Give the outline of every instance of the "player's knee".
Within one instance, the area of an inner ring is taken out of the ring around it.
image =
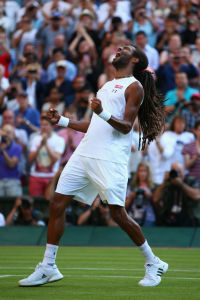
[[[113,219],[118,225],[122,225],[123,222],[125,222],[125,214],[124,209],[123,207],[115,206],[112,207],[111,205],[110,208],[111,215]]]
[[[57,194],[56,193],[54,197],[50,202],[50,213],[54,215],[59,216],[65,209],[65,202],[62,198],[61,200]]]

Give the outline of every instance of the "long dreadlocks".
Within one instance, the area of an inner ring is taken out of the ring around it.
[[[139,127],[140,140],[139,141],[139,150],[141,145],[141,130],[143,134],[142,146],[142,150],[144,150],[147,141],[149,145],[149,143],[154,140],[164,127],[165,122],[164,105],[164,100],[162,95],[157,94],[155,83],[154,79],[150,71],[146,70],[148,64],[148,60],[145,54],[137,45],[132,46],[136,49],[133,54],[133,56],[139,58],[139,62],[134,66],[133,73],[134,77],[142,84],[144,91],[144,97],[143,102],[139,109],[138,113]]]

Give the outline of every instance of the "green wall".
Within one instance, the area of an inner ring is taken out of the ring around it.
[[[99,227],[85,226],[81,227],[75,226],[68,226],[66,229],[61,241],[61,245],[68,246],[124,246],[126,247],[133,246],[133,244],[129,237],[118,227]],[[151,246],[158,247],[200,247],[200,228],[175,228],[155,227],[151,228],[145,227],[143,231]],[[16,226],[12,227],[0,227],[0,245],[45,245],[46,239],[47,227],[35,227]]]

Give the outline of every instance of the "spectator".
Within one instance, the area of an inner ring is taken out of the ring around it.
[[[177,33],[173,33],[175,34],[171,34],[167,45],[165,49],[160,53],[160,65],[164,66],[164,65],[168,63],[170,59],[170,54],[172,54],[177,55],[181,50],[182,43],[181,42],[181,38],[179,34]]]
[[[167,50],[169,44],[169,48],[171,48],[170,45],[171,37],[176,35],[173,35],[177,33],[177,18],[172,15],[169,15],[165,20],[165,30],[158,34],[156,43],[156,47],[159,52],[164,51],[162,50]],[[178,37],[177,40],[179,39]],[[181,42],[180,45],[181,47]],[[178,42],[179,44],[179,41]]]
[[[71,6],[72,5],[64,1],[56,0],[51,0],[53,1],[49,1],[43,5],[42,10],[43,15],[45,18],[49,18],[52,17],[52,12],[55,11],[60,12],[62,14],[67,13],[69,10]]]
[[[48,108],[54,108],[62,115],[64,111],[65,105],[65,103],[61,101],[62,95],[57,87],[52,87],[50,90],[48,98],[48,102],[44,103],[42,107],[42,111],[45,112],[46,112],[50,109]]]
[[[14,111],[18,109],[19,108],[19,104],[17,100],[17,95],[22,91],[22,87],[21,82],[17,81],[18,80],[13,80],[12,82],[7,89],[3,91],[2,95],[0,97],[0,106],[2,110],[8,109]]]
[[[107,63],[105,64],[105,68],[103,73],[101,74],[100,75],[98,79],[98,89],[100,89],[106,82],[114,79],[115,77],[115,69],[112,64],[113,58],[114,60],[114,55],[110,55],[110,57],[108,59]]]
[[[32,43],[34,46],[36,43],[36,36],[37,30],[32,28],[31,22],[32,22],[30,18],[26,15],[22,17],[22,18],[19,25],[19,29],[15,32],[12,38],[12,44],[14,49],[15,47],[16,51],[16,57],[19,58],[19,56],[23,54],[24,48],[27,43]]]
[[[148,226],[154,226],[156,220],[154,210],[152,203],[153,192],[154,186],[152,182],[151,172],[150,167],[148,163],[143,161],[139,163],[136,173],[133,180],[133,185],[131,188],[130,195],[127,197],[126,202],[126,208],[128,212],[129,215],[141,225]]]
[[[171,126],[169,131],[167,131],[162,135],[165,137],[161,137],[165,140],[164,148],[168,143],[173,150],[171,158],[171,163],[176,162],[180,162],[182,166],[183,164],[184,166],[184,158],[182,154],[182,150],[185,144],[187,144],[194,141],[194,136],[192,133],[185,131],[186,125],[186,121],[183,117],[179,115],[175,115],[173,119],[172,120]]]
[[[184,156],[185,166],[189,173],[187,174],[190,176],[194,176],[198,181],[200,184],[200,120],[196,122],[194,128],[194,132],[196,139],[191,143],[184,145],[182,152],[182,153]]]
[[[4,76],[5,72],[5,68],[4,66],[0,64],[0,95],[9,87],[9,83],[8,79]]]
[[[22,193],[21,183],[19,178],[19,174],[18,165],[20,157],[21,157],[22,149],[21,145],[18,144],[14,142],[14,127],[10,125],[5,125],[2,127],[1,134],[1,138],[0,149],[1,147],[0,156],[0,196],[20,196]]]
[[[4,215],[1,213],[0,214],[0,227],[2,227],[6,225],[6,223]]]
[[[50,50],[54,48],[54,42],[56,35],[61,34],[62,34],[67,38],[69,34],[66,29],[62,24],[62,14],[58,11],[52,11],[51,14],[50,22],[51,23],[46,26],[41,28],[37,33],[37,39],[38,47],[39,59],[43,59],[48,56]]]
[[[50,90],[54,87],[57,87],[62,95],[62,101],[64,101],[66,106],[68,106],[72,103],[69,102],[69,100],[74,93],[74,91],[72,87],[72,83],[64,77],[66,77],[67,68],[67,64],[65,60],[61,60],[56,62],[57,77],[53,80],[48,83],[46,87],[46,96],[50,96],[49,95]]]
[[[53,132],[51,123],[47,119],[44,115],[41,119],[41,132],[36,135],[31,139],[30,144],[29,162],[32,164],[30,173],[29,184],[29,189],[30,195],[35,196],[44,195],[46,188],[50,181],[58,170],[60,162],[61,155],[63,154],[65,146],[64,139],[60,137],[55,133]]]
[[[191,11],[187,16],[187,25],[186,29],[182,32],[181,37],[182,35],[182,41],[183,45],[187,44],[194,45],[195,43],[195,41],[198,36],[198,32],[200,24],[199,23],[198,15],[195,13]]]
[[[175,73],[175,80],[176,88],[168,91],[165,97],[166,101],[165,103],[166,107],[166,111],[168,115],[168,121],[170,122],[173,116],[178,112],[181,107],[189,102],[192,94],[197,93],[198,93],[198,90],[192,88],[188,85],[188,81],[187,74],[183,72],[179,72]]]
[[[0,32],[0,64],[4,66],[5,70],[4,71],[4,77],[7,78],[8,78],[8,73],[10,62],[11,62],[11,58],[10,51],[7,45],[6,35],[5,32]]]
[[[48,66],[47,71],[47,80],[48,82],[54,80],[58,75],[56,67],[56,63],[61,60],[66,62],[67,71],[65,74],[65,79],[70,80],[68,81],[73,81],[75,77],[77,74],[77,68],[74,63],[66,59],[65,51],[60,48],[54,48],[52,52],[52,63]]]
[[[196,47],[194,51],[193,52],[193,62],[194,64],[198,69],[200,72],[200,37],[198,37],[195,41],[195,45]]]
[[[17,16],[18,22],[19,22],[24,15],[25,15],[31,19],[32,23],[32,28],[38,30],[40,27],[43,21],[43,18],[41,12],[39,8],[39,4],[38,2],[34,0],[33,2],[32,0],[27,2],[26,2],[25,6],[21,8],[18,12]]]
[[[152,46],[150,47],[155,47],[156,41],[156,33],[158,29],[158,26],[156,22],[152,17],[148,16],[147,16],[146,12],[145,7],[141,5],[141,6],[136,7],[134,11],[134,17],[132,21],[130,22],[129,26],[129,30],[132,34],[132,39],[133,43],[135,41],[135,37],[137,33],[137,32],[141,31],[145,32],[146,35],[148,40],[148,45]]]
[[[158,69],[159,65],[159,56],[158,51],[154,48],[147,44],[147,37],[144,31],[138,31],[136,34],[135,39],[136,43],[145,53],[148,59],[149,63],[149,65],[148,66],[152,68],[152,69],[156,71]]]
[[[187,125],[186,126],[186,130],[189,131],[193,131],[194,125],[195,127],[195,123],[199,118],[200,120],[200,94],[198,93],[194,93],[196,94],[192,94],[190,102],[182,106],[181,113],[181,114],[186,120]]]
[[[153,198],[154,203],[157,209],[157,213],[160,220],[160,225],[177,226],[190,226],[200,224],[200,184],[196,181],[194,177],[188,176],[184,177],[184,170],[183,166],[179,163],[173,163],[171,167],[171,171],[166,173],[163,181],[161,185],[155,190]]]
[[[64,139],[65,140],[66,148],[65,152],[63,155],[62,160],[62,164],[66,163],[69,159],[81,141],[84,136],[84,133],[72,130],[73,129],[68,128],[64,128],[64,129],[59,130],[58,135]],[[68,112],[68,110],[65,114],[65,116],[73,120],[77,120],[78,119],[77,114],[75,111]]]
[[[188,65],[182,63],[182,53],[180,53],[181,52],[177,50],[177,52],[169,55],[169,62],[164,65],[160,65],[159,69],[157,71],[157,75],[158,81],[157,83],[159,87],[164,95],[170,90],[174,89],[175,87],[175,73],[178,72],[185,72],[187,75],[189,80],[193,79],[198,77],[198,71],[196,67],[191,63],[186,64]]]
[[[5,9],[5,5],[4,1],[0,1],[0,26],[3,27],[6,32],[7,36],[8,36],[13,32],[15,24],[14,23],[12,19],[6,15]]]
[[[17,98],[19,105],[19,110],[18,108],[15,112],[16,122],[16,127],[20,129],[24,129],[27,133],[29,136],[30,134],[30,133],[38,131],[40,126],[40,116],[39,111],[29,106],[29,102],[27,93],[25,91],[21,91],[20,93],[19,91]]]
[[[45,224],[42,220],[42,213],[34,209],[34,200],[32,197],[28,196],[23,196],[20,198],[21,197],[16,198],[16,200],[12,210],[11,210],[6,219],[6,225],[9,226],[13,225],[32,226],[45,226]]]
[[[44,98],[44,87],[43,83],[39,80],[40,74],[40,65],[37,63],[32,63],[26,66],[26,70],[25,77],[21,79],[22,83],[23,90],[25,90],[28,96],[29,104],[29,106],[35,109],[41,110]]]

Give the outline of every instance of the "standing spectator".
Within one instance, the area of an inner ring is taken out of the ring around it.
[[[29,104],[29,106],[35,109],[41,110],[44,98],[44,87],[43,83],[39,80],[40,72],[40,65],[37,63],[31,63],[26,66],[25,75],[25,77],[20,81],[22,82],[23,90],[25,90],[28,96]]]
[[[51,23],[46,26],[41,28],[37,33],[37,38],[38,48],[39,58],[42,59],[48,56],[50,50],[54,48],[54,42],[56,35],[61,34],[62,34],[67,37],[67,32],[66,28],[62,25],[62,14],[58,11],[52,11],[51,14],[50,22]]]
[[[190,102],[182,106],[181,113],[181,115],[185,118],[187,123],[186,130],[189,131],[193,131],[193,129],[197,120],[200,119],[200,94],[198,93],[194,93],[196,94],[192,94]]]
[[[20,196],[22,193],[21,183],[19,178],[18,163],[21,156],[22,150],[22,146],[14,142],[14,127],[10,125],[4,125],[2,128],[1,132],[0,155],[0,196]]]
[[[62,100],[61,102],[62,95],[57,87],[52,87],[50,90],[48,98],[48,102],[44,103],[42,107],[42,111],[45,112],[46,112],[50,109],[48,108],[53,108],[57,110],[62,115],[64,111],[65,104]]]
[[[144,31],[146,35],[148,40],[148,44],[152,47],[155,47],[156,41],[156,33],[158,29],[158,26],[156,22],[152,17],[148,16],[147,17],[146,11],[144,6],[139,6],[135,8],[134,13],[134,17],[132,21],[130,22],[129,26],[129,30],[132,34],[132,40],[135,41],[135,37],[138,31]]]
[[[31,132],[33,132],[38,131],[40,126],[40,116],[39,111],[29,106],[29,102],[27,93],[25,91],[21,91],[20,93],[19,91],[17,98],[19,105],[19,110],[18,108],[15,112],[16,122],[16,127],[22,129],[24,129],[27,133],[29,136]]]
[[[66,55],[64,50],[60,48],[54,48],[52,52],[52,61],[48,67],[47,70],[47,80],[48,82],[54,80],[58,75],[56,67],[56,63],[61,60],[66,62],[67,71],[65,74],[65,78],[70,81],[74,81],[73,80],[77,74],[77,68],[75,64],[70,61],[66,59]]]
[[[158,81],[157,83],[159,87],[164,95],[170,90],[174,89],[175,87],[175,73],[178,72],[185,72],[187,75],[189,80],[193,79],[198,77],[198,71],[196,67],[191,63],[187,65],[182,63],[182,53],[180,53],[181,52],[177,50],[177,52],[169,55],[169,62],[168,62],[164,65],[160,65],[159,69],[157,71],[157,75]]]
[[[170,144],[170,145],[173,149],[173,153],[171,157],[171,163],[175,162],[179,162],[180,164],[184,166],[184,158],[182,152],[184,145],[194,141],[194,136],[192,133],[185,131],[186,125],[186,121],[183,117],[179,115],[175,115],[172,121],[171,125],[170,130],[164,133],[165,145]]]
[[[188,85],[188,81],[187,74],[183,72],[179,72],[175,73],[175,80],[176,88],[167,92],[165,97],[166,101],[165,103],[166,107],[166,111],[168,115],[168,121],[170,121],[174,115],[175,114],[176,114],[182,105],[187,104],[190,100],[192,94],[197,93],[198,93],[198,90],[192,88]]]
[[[36,43],[36,36],[37,30],[32,28],[31,23],[32,22],[30,18],[25,15],[22,18],[19,25],[19,29],[15,32],[12,38],[12,44],[14,49],[15,47],[16,51],[16,57],[19,58],[19,56],[23,54],[24,48],[27,43],[31,43],[35,45]]]
[[[58,170],[60,162],[60,158],[64,151],[65,145],[64,139],[60,137],[55,133],[53,132],[51,123],[47,119],[44,115],[41,119],[41,132],[33,137],[30,142],[30,146],[29,161],[32,164],[30,173],[29,184],[29,191],[32,196],[44,195],[46,188],[50,181]]]
[[[194,142],[184,145],[184,147],[182,151],[183,156],[184,154],[185,166],[188,171],[189,171],[188,175],[191,176],[195,176],[199,183],[200,183],[200,120],[196,122],[194,128],[194,133],[196,138]]]
[[[133,185],[131,189],[130,194],[127,198],[126,201],[126,208],[128,212],[129,215],[141,225],[148,226],[154,226],[155,224],[156,219],[153,206],[152,203],[152,199],[154,186],[152,182],[151,172],[150,167],[148,163],[143,161],[139,163],[135,176],[133,180]]]
[[[31,19],[32,23],[32,28],[38,30],[40,27],[43,21],[43,18],[41,12],[39,8],[39,4],[37,1],[33,0],[32,2],[32,0],[25,3],[27,4],[19,10],[17,16],[18,21],[20,21],[23,16],[25,15],[29,17]]]
[[[48,96],[50,92],[50,91],[53,87],[57,87],[59,91],[62,95],[62,101],[64,101],[66,106],[68,106],[71,104],[69,100],[71,96],[72,95],[74,94],[74,90],[73,90],[71,81],[67,80],[66,77],[67,68],[67,64],[65,60],[60,60],[56,62],[56,66],[57,76],[54,80],[50,81],[46,86],[46,96]]]
[[[149,65],[148,66],[152,68],[152,69],[156,71],[158,69],[159,65],[159,56],[158,51],[154,48],[147,44],[147,36],[144,31],[140,31],[136,33],[136,38],[135,36],[136,43],[145,53],[148,59],[149,63]]]

